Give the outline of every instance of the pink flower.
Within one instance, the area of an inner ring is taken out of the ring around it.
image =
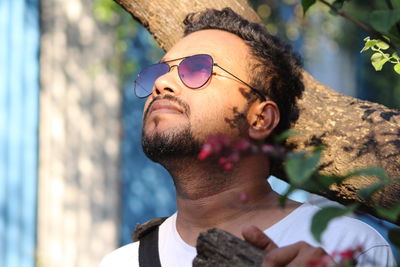
[[[363,249],[362,246],[358,246],[356,247],[351,249],[347,249],[342,251],[335,251],[332,253],[332,257],[337,263],[341,264],[340,266],[344,264],[348,264],[344,266],[351,266],[355,265],[352,263],[356,262],[355,258],[357,257],[358,253],[362,252]]]
[[[198,153],[198,158],[199,160],[203,160],[210,156],[211,155],[213,151],[212,150],[212,146],[210,144],[206,143],[207,144],[204,144],[199,154]]]
[[[241,151],[245,151],[250,148],[251,144],[249,140],[247,139],[242,139],[240,140],[236,143],[234,147],[238,150]]]
[[[307,264],[307,267],[327,267],[332,266],[333,260],[339,265],[337,266],[353,266],[358,252],[362,252],[362,246],[359,246],[353,249],[348,249],[341,251],[336,251],[331,254],[333,255],[325,255],[319,258],[314,259],[310,260]]]
[[[226,165],[224,164],[228,163],[228,159],[225,157],[220,157],[219,160],[219,164],[222,165]]]
[[[235,151],[234,153],[233,151],[233,153],[229,155],[228,160],[232,163],[237,163],[239,161],[240,157],[239,153]]]
[[[249,197],[247,193],[243,192],[241,193],[240,193],[239,197],[240,201],[244,203],[248,201],[249,199]]]
[[[284,149],[281,147],[265,144],[260,145],[252,144],[249,139],[243,138],[235,142],[232,141],[228,136],[221,134],[217,134],[208,137],[199,154],[198,155],[198,160],[204,160],[208,158],[213,155],[217,157],[218,163],[226,170],[231,170],[237,162],[239,162],[241,156],[245,155],[258,154],[265,154],[269,156],[276,157],[283,157],[285,153]]]
[[[232,169],[233,169],[234,165],[230,162],[226,162],[228,163],[224,164],[224,170],[228,171]]]
[[[331,266],[332,260],[332,259],[329,255],[325,255],[321,257],[316,259],[313,259],[309,261],[308,260],[307,267],[327,267]]]
[[[262,152],[267,154],[271,153],[275,151],[275,147],[269,144],[264,144],[262,145],[261,146],[261,150]]]

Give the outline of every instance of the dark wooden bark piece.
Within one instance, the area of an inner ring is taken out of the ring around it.
[[[201,233],[198,238],[196,247],[197,251],[197,255],[193,262],[193,267],[213,267],[217,266],[222,267],[240,267],[261,266],[262,261],[265,254],[263,251],[257,248],[229,233],[219,229],[211,229],[206,232]]]
[[[320,171],[325,174],[344,174],[356,169],[378,166],[383,167],[392,179],[400,176],[400,112],[378,104],[342,95],[316,81],[308,73],[304,72],[302,77],[306,88],[299,102],[300,113],[299,118],[292,128],[301,135],[289,139],[289,143],[297,150],[308,149],[319,142],[327,145],[322,161],[324,168]],[[228,6],[251,21],[257,22],[261,21],[245,0],[184,0],[171,2],[166,0],[115,0],[138,20],[152,33],[159,44],[163,49],[168,50],[178,40],[182,37],[184,17],[191,12],[212,8],[220,9]],[[375,195],[371,200],[365,201],[357,197],[357,190],[376,182],[376,179],[369,177],[355,177],[338,186],[334,187],[328,192],[319,192],[319,194],[344,204],[356,201],[362,202],[364,209],[374,214],[371,208],[376,205],[389,206],[400,201],[400,183],[393,184]],[[282,180],[288,180],[281,166],[273,169],[273,174]]]
[[[158,227],[168,218],[166,217],[162,217],[160,218],[156,218],[148,221],[142,224],[137,225],[131,236],[133,241],[135,242],[138,241],[144,236],[150,232],[156,227]]]

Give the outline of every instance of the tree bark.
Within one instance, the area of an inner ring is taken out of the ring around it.
[[[250,267],[261,266],[265,253],[264,251],[237,237],[223,230],[214,228],[200,234],[197,240],[196,248],[197,254],[193,262],[193,267],[212,267],[216,266],[223,267]]]
[[[309,149],[317,143],[322,143],[327,146],[322,161],[323,167],[320,171],[324,174],[345,174],[353,170],[374,166],[380,166],[384,168],[392,179],[400,176],[400,111],[392,110],[382,105],[361,100],[340,94],[318,82],[304,70],[303,79],[305,90],[302,97],[299,101],[300,115],[298,121],[291,127],[300,134],[289,139],[288,143],[298,150]],[[188,13],[199,11],[209,8],[220,9],[226,7],[230,7],[248,20],[261,23],[261,20],[245,0],[185,0],[172,2],[165,0],[115,0],[152,33],[159,44],[165,50],[170,49],[183,35],[183,20]],[[346,204],[356,201],[362,202],[364,209],[371,212],[371,207],[378,204],[385,207],[400,202],[400,183],[394,183],[376,194],[369,201],[364,201],[357,196],[357,190],[373,183],[378,179],[370,177],[354,177],[339,186],[332,187],[330,192],[321,194],[333,200]],[[282,180],[287,180],[281,166],[273,174]]]

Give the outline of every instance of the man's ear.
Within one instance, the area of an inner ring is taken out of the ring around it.
[[[279,123],[280,119],[280,114],[279,109],[276,103],[272,101],[267,101],[261,102],[255,101],[257,102],[253,103],[248,113],[247,118],[250,125],[249,128],[249,138],[257,140],[265,140],[269,136]]]

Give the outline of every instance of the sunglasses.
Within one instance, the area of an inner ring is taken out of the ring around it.
[[[169,72],[171,68],[176,66],[177,68],[180,79],[185,86],[192,89],[199,89],[208,82],[213,73],[213,68],[214,66],[218,67],[238,80],[247,86],[264,101],[266,100],[265,95],[259,90],[251,86],[213,61],[213,59],[210,55],[204,54],[197,54],[199,55],[194,55],[171,60],[166,61],[151,65],[143,69],[138,75],[135,81],[135,85],[134,90],[137,97],[144,98],[150,95],[154,86],[155,81],[161,76]],[[170,65],[166,63],[179,60],[183,60],[177,65]]]

